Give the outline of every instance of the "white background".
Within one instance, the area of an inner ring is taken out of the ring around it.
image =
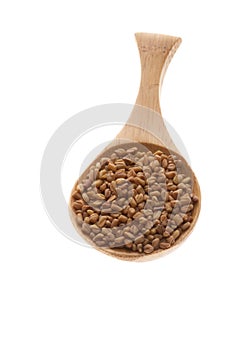
[[[140,349],[220,349],[229,350],[233,348],[232,331],[233,312],[232,293],[233,234],[231,225],[232,209],[232,160],[231,155],[232,139],[230,122],[232,118],[232,20],[231,1],[120,1],[55,1],[49,0],[29,1],[0,0],[0,105],[1,178],[0,291],[0,348],[4,350],[13,349]],[[61,123],[78,112],[95,105],[114,102],[134,103],[140,82],[140,64],[133,33],[139,31],[161,33],[183,37],[183,41],[174,58],[165,77],[161,102],[163,114],[175,128],[185,143],[202,190],[202,211],[194,232],[180,248],[166,257],[147,263],[128,263],[112,259],[92,249],[83,248],[62,236],[50,222],[41,203],[39,184],[40,163],[44,149],[51,135]]]

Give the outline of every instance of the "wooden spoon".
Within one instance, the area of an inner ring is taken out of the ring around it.
[[[107,157],[114,152],[114,149],[119,148],[119,144],[124,144],[124,147],[129,148],[137,143],[142,145],[152,152],[160,150],[167,154],[178,155],[182,160],[186,170],[192,178],[193,192],[199,199],[195,206],[192,214],[193,220],[190,227],[177,239],[172,247],[166,250],[159,249],[146,256],[138,252],[133,252],[123,248],[116,248],[112,249],[99,247],[94,244],[91,239],[82,233],[79,226],[77,225],[76,216],[72,209],[72,196],[70,202],[70,213],[73,224],[79,233],[92,245],[97,249],[111,256],[125,260],[132,260],[143,261],[156,258],[176,248],[192,231],[197,220],[200,210],[201,197],[200,190],[197,179],[189,166],[178,150],[168,132],[161,115],[159,97],[164,75],[169,64],[174,54],[181,43],[181,39],[176,37],[158,34],[140,33],[136,33],[136,39],[139,50],[141,62],[141,82],[138,95],[135,106],[126,124],[117,136],[84,172],[80,178],[75,184],[72,193],[81,179],[86,177],[92,164],[96,164],[103,156]]]

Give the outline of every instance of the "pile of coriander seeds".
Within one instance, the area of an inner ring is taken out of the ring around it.
[[[86,238],[99,248],[122,249],[143,254],[150,254],[157,250],[169,249],[189,228],[193,219],[192,214],[195,204],[199,200],[193,193],[193,180],[185,164],[178,155],[164,153],[162,150],[157,150],[154,154],[150,151],[136,147],[127,148],[122,147],[117,149],[108,157],[103,157],[94,165],[90,167],[86,176],[76,186],[71,197],[71,207],[78,226]]]

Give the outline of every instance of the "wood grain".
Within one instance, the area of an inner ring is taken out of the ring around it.
[[[117,136],[120,139],[129,139],[139,142],[147,142],[159,144],[177,152],[178,150],[170,136],[165,125],[161,114],[160,103],[160,93],[164,76],[170,62],[181,42],[180,38],[165,35],[142,33],[135,34],[141,61],[141,81],[135,107],[133,110],[131,115],[126,124]],[[143,108],[137,106],[143,106]]]

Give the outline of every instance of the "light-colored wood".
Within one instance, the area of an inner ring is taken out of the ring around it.
[[[173,56],[181,42],[180,38],[165,35],[142,33],[136,33],[136,39],[140,55],[141,65],[141,81],[138,95],[135,106],[129,119],[121,131],[116,137],[120,139],[127,139],[130,135],[130,139],[139,142],[155,143],[166,147],[174,151],[178,151],[167,130],[161,115],[160,102],[160,93],[165,72]],[[138,106],[143,106],[143,108]]]
[[[72,201],[71,197],[69,206],[71,219],[76,229],[82,236],[86,240],[97,249],[106,254],[123,260],[134,261],[145,261],[154,259],[171,251],[178,247],[182,241],[188,237],[192,231],[196,223],[200,211],[201,201],[201,195],[198,182],[192,170],[183,157],[181,156],[167,130],[161,115],[159,96],[165,72],[176,50],[181,42],[180,38],[165,35],[142,33],[136,33],[136,39],[139,50],[141,61],[141,82],[136,103],[130,116],[126,124],[121,131],[111,143],[96,159],[93,163],[95,164],[101,157],[110,155],[120,144],[124,143],[125,147],[132,147],[132,143],[136,142],[145,146],[153,153],[159,149],[168,154],[178,154],[182,160],[193,181],[193,193],[198,196],[199,202],[195,205],[193,213],[193,220],[189,229],[182,234],[172,247],[167,250],[159,250],[147,255],[131,252],[125,249],[110,249],[98,247],[85,235],[81,233],[76,221],[76,219],[71,207]],[[85,177],[89,170],[89,166],[80,177]],[[72,191],[73,192],[79,181],[79,179],[75,184]]]

